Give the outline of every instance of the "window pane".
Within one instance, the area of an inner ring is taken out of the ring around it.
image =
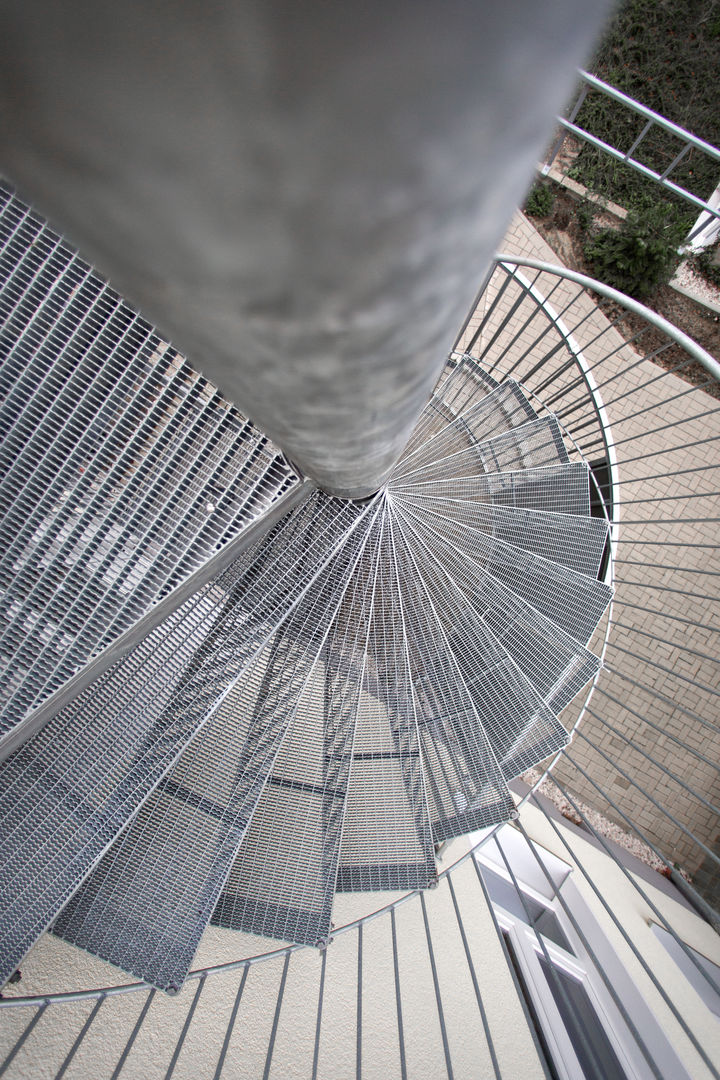
[[[585,1080],[626,1080],[627,1075],[620,1063],[584,987],[581,982],[558,967],[553,966],[552,970],[542,955],[539,960],[551,992],[581,1066]],[[565,989],[563,995],[558,983]]]

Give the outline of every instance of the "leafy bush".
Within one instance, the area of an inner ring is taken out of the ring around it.
[[[581,232],[585,234],[589,232],[594,223],[595,217],[595,209],[592,203],[583,200],[577,204],[575,212],[576,221]]]
[[[531,189],[526,199],[524,209],[526,214],[536,217],[546,217],[552,211],[555,201],[555,197],[553,193],[546,184],[536,183]]]
[[[678,247],[685,235],[685,222],[670,207],[661,205],[645,212],[631,212],[619,228],[603,228],[592,235],[585,247],[585,254],[595,274],[607,284],[637,298],[647,296],[655,287],[668,281],[679,260]]]

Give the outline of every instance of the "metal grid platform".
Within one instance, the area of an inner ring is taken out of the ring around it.
[[[165,990],[180,989],[207,922],[302,944],[328,940],[334,891],[423,888],[436,883],[435,844],[509,819],[515,812],[507,780],[566,745],[568,735],[556,716],[600,668],[586,646],[612,594],[597,576],[608,524],[589,515],[588,468],[571,457],[555,417],[539,413],[516,381],[495,382],[472,357],[453,358],[387,486],[370,501],[354,504],[311,490],[273,529],[207,582],[28,739],[2,766],[2,971],[7,978],[45,928]],[[9,312],[6,409],[17,425],[7,450],[6,635],[14,701],[27,708],[47,694],[239,529],[296,479],[271,446],[38,220],[6,193]]]

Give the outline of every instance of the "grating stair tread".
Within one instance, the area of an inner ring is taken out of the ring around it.
[[[170,993],[180,990],[207,924],[304,945],[328,942],[336,892],[428,888],[437,882],[435,847],[444,840],[505,822],[515,813],[508,781],[562,749],[570,738],[559,714],[601,669],[588,645],[608,606],[612,591],[597,577],[608,541],[607,522],[591,515],[588,465],[568,451],[558,419],[534,405],[514,379],[496,380],[472,356],[452,356],[385,489],[357,504],[305,487],[299,503],[99,675],[0,764],[0,980],[8,978],[45,929]],[[10,432],[0,458],[0,687],[7,733],[216,552],[269,512],[277,497],[301,481],[278,450],[22,202],[0,187],[0,421]]]

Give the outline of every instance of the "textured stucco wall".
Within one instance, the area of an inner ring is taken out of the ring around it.
[[[641,883],[650,901],[645,901],[609,857],[573,830],[561,829],[566,846],[539,812],[526,807],[522,819],[529,834],[566,861],[578,860],[571,878],[691,1077],[701,1080],[710,1074],[583,876],[583,867],[603,887],[603,895],[708,1053],[720,1061],[720,1033],[717,1022],[649,930],[653,903],[691,947],[720,963],[720,943],[713,931],[688,909],[651,884]],[[502,1075],[537,1080],[543,1076],[489,913],[484,906],[472,864],[468,861],[453,872],[453,883]],[[424,896],[453,1073],[458,1079],[492,1076],[492,1067],[462,939],[447,880]],[[442,1037],[421,903],[416,896],[395,909],[395,926],[407,1076],[424,1080],[446,1075]],[[360,1055],[363,1077],[379,1080],[401,1076],[391,918],[386,913],[363,927]],[[327,953],[317,1076],[323,1080],[355,1078],[358,1052],[358,934],[352,930],[335,938]],[[269,1077],[306,1079],[312,1075],[322,954],[307,948],[291,956],[278,1022]],[[264,1074],[284,962],[279,957],[250,967],[227,1050],[222,1077],[252,1080]],[[236,970],[207,978],[173,1071],[174,1080],[214,1077],[242,974]],[[64,1075],[69,1080],[110,1080],[146,999],[144,992],[106,999]],[[156,994],[121,1074],[129,1080],[150,1080],[165,1077],[199,984],[191,980],[177,998]],[[122,973],[47,935],[24,962],[22,982],[7,989],[13,995],[125,982]],[[92,1009],[92,1002],[49,1007],[6,1073],[10,1080],[54,1078]],[[212,928],[204,935],[197,964],[219,963],[265,950],[271,943]],[[0,1012],[0,1054],[6,1054],[31,1017],[27,1009]],[[364,897],[340,896],[336,908],[338,924],[349,920],[391,896],[376,894]],[[443,864],[450,865],[463,851],[462,841],[448,847]]]
[[[481,900],[473,867],[468,862],[454,874],[454,885],[503,1075],[541,1080],[542,1074],[491,919]],[[447,882],[425,897],[452,1067],[457,1077],[491,1076],[492,1069],[462,939]],[[407,1072],[410,1079],[445,1075],[444,1051],[421,904],[417,896],[396,909],[396,937]],[[401,1074],[391,919],[385,914],[364,927],[362,944],[361,1051],[363,1076],[380,1080]],[[327,952],[318,1070],[321,1080],[355,1077],[358,1048],[358,934],[353,931],[337,936]],[[275,1042],[270,1077],[304,1079],[312,1074],[322,953],[306,948],[291,957]],[[222,1076],[250,1080],[263,1075],[283,968],[282,958],[252,966],[245,984]],[[214,1076],[241,975],[237,970],[207,979],[173,1074],[174,1080],[192,1080]],[[24,962],[22,983],[8,989],[13,994],[123,983],[121,972],[47,935]],[[149,1080],[165,1076],[198,985],[191,981],[176,999],[157,993],[121,1074],[129,1080]],[[100,1080],[111,1076],[146,999],[144,992],[109,999],[103,1004],[64,1076]],[[53,1078],[93,1007],[92,1001],[50,1008],[17,1056],[8,1077]],[[272,943],[213,928],[205,934],[196,963],[218,963],[265,950]],[[340,896],[335,907],[339,924],[390,898],[389,893],[362,897]],[[30,1017],[28,1010],[3,1011],[0,1054],[7,1051]],[[453,861],[463,849],[458,842],[447,850],[445,862]]]
[[[561,828],[562,840],[541,811],[528,805],[523,811],[522,820],[530,836],[566,862],[575,863],[572,879],[600,929],[658,1021],[662,1031],[693,1080],[703,1080],[712,1076],[638,958],[619,930],[590,883],[594,883],[656,979],[712,1061],[720,1061],[720,1025],[651,930],[652,923],[661,924],[664,918],[679,939],[716,964],[720,964],[720,938],[713,929],[681,901],[659,887],[662,880],[658,874],[658,886],[636,875],[627,876],[620,865],[604,851],[574,829]]]

